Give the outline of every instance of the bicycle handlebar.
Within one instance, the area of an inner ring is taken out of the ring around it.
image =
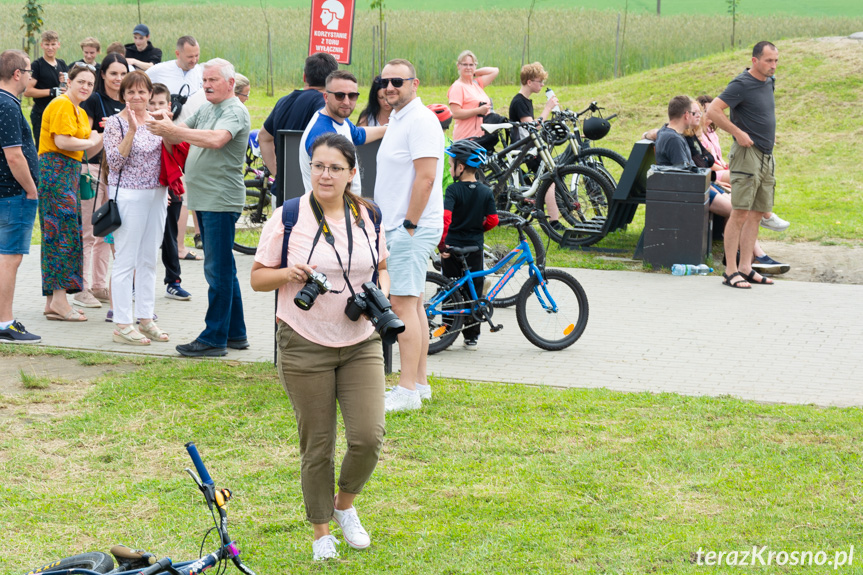
[[[210,476],[204,464],[194,443],[189,441],[185,446],[190,457],[201,479],[202,483],[209,486],[213,486],[214,482]]]
[[[161,559],[154,564],[147,568],[139,572],[138,575],[154,575],[162,572],[172,565],[172,560],[167,557]]]

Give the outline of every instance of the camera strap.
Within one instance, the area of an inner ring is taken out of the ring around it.
[[[365,228],[365,223],[360,213],[353,202],[347,196],[344,198],[346,230],[348,247],[348,266],[346,272],[338,251],[335,246],[335,239],[327,223],[320,205],[312,192],[310,196],[310,205],[314,215],[319,224],[307,261],[308,265],[322,233],[327,243],[331,245],[334,251],[348,289],[352,295],[356,295],[350,283],[349,276],[352,263],[353,234],[349,219],[353,218],[356,224],[363,232],[367,240],[375,271],[377,267],[377,261],[367,232]],[[331,289],[331,293],[338,294],[343,293],[344,289],[336,291]]]

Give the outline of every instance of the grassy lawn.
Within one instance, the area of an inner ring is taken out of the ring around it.
[[[59,381],[0,398],[0,483],[6,552],[0,556],[1,575],[17,575],[48,560],[78,552],[106,549],[117,542],[176,558],[193,558],[210,520],[204,504],[182,469],[190,465],[182,444],[194,440],[218,485],[232,488],[231,529],[246,562],[256,573],[649,573],[696,573],[704,569],[692,563],[698,549],[731,551],[766,545],[773,551],[844,551],[859,538],[862,475],[857,432],[862,424],[861,410],[754,404],[731,399],[571,390],[437,380],[435,401],[421,412],[388,417],[385,444],[379,466],[357,505],[374,542],[367,552],[344,550],[340,561],[323,566],[310,562],[311,528],[305,523],[298,475],[299,465],[292,409],[269,364],[142,359],[134,373],[102,377],[90,386]],[[74,353],[69,356],[87,364],[122,361],[110,356]],[[798,570],[774,567],[757,573],[790,573]],[[33,360],[55,351],[35,348]],[[861,573],[859,566],[839,572]]]

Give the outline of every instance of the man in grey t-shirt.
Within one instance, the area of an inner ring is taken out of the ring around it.
[[[775,180],[773,150],[776,126],[773,78],[778,61],[778,51],[772,43],[763,41],[755,45],[752,55],[752,66],[731,81],[722,94],[711,103],[707,113],[716,126],[732,134],[735,140],[729,157],[732,191],[732,212],[725,226],[724,243],[727,263],[724,284],[732,287],[748,289],[752,283],[769,284],[774,282],[752,269],[752,254],[762,218],[772,211]],[[741,255],[740,262],[736,263],[738,247]],[[725,108],[730,108],[730,120],[725,114]]]
[[[236,223],[241,213],[245,199],[245,187],[243,179],[243,163],[250,130],[250,117],[245,107],[234,94],[234,68],[228,61],[216,58],[203,65],[203,87],[208,101],[186,122],[175,125],[166,118],[148,121],[149,130],[172,144],[186,140],[191,146],[186,165],[189,208],[196,211],[205,251],[204,272],[209,288],[209,304],[205,319],[206,327],[196,340],[176,347],[177,351],[184,356],[224,356],[228,348],[244,349],[249,347],[244,320],[242,299],[232,250]]]

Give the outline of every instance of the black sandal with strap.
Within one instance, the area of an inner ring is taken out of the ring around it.
[[[748,275],[741,274],[746,280],[748,282],[752,284],[771,285],[775,285],[775,282],[762,275],[761,274],[761,280],[754,280],[755,270],[751,270]]]
[[[730,275],[730,276],[724,273],[722,274],[725,279],[722,284],[733,288],[740,289],[751,289],[751,285],[743,286],[738,284],[747,282],[746,277],[742,273],[738,271]],[[742,278],[736,282],[731,281],[736,277]]]

